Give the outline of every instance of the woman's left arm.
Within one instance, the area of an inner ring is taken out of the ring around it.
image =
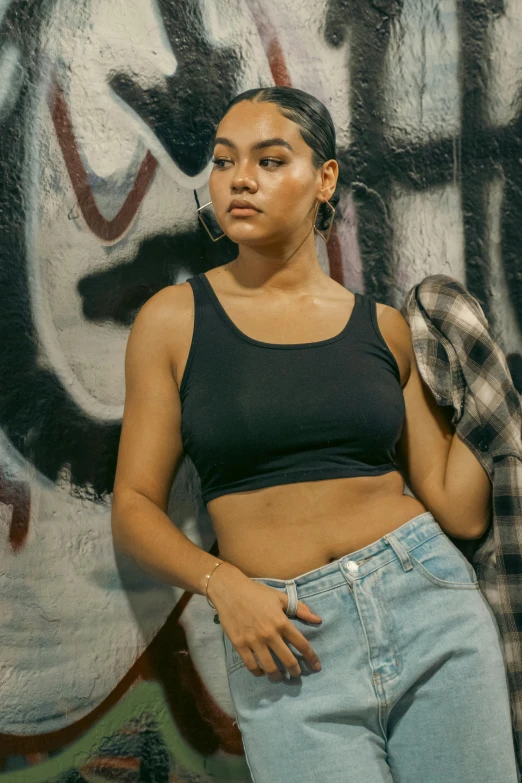
[[[378,322],[384,337],[396,356],[402,359],[399,366],[406,369],[406,381],[402,386],[406,411],[404,426],[396,450],[397,461],[406,482],[414,494],[433,515],[444,531],[457,538],[472,539],[481,537],[488,528],[491,515],[492,486],[487,473],[469,447],[459,438],[451,422],[454,407],[438,405],[431,391],[420,375],[413,347],[410,327],[400,311],[382,304]]]

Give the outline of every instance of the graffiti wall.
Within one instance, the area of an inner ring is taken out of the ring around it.
[[[460,278],[479,301],[508,360],[517,388],[522,392],[522,243],[519,230],[522,207],[522,4],[516,0],[207,0],[0,0],[0,630],[0,782],[47,783],[250,780],[227,685],[220,630],[205,599],[159,583],[113,549],[110,527],[111,496],[124,398],[124,352],[129,330],[140,307],[155,291],[234,258],[235,246],[227,240],[214,245],[198,223],[193,190],[205,204],[214,130],[226,103],[240,91],[259,85],[287,83],[313,93],[329,106],[338,132],[341,201],[328,250],[318,241],[321,264],[338,282],[400,308],[408,288],[427,274],[440,272]],[[173,488],[168,515],[196,544],[215,554],[216,545],[193,466],[186,457]]]

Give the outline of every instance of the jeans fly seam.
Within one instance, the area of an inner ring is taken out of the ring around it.
[[[369,668],[373,675],[375,674],[372,663],[370,644],[365,625],[362,618],[361,609],[356,590],[354,588],[353,593],[354,600],[356,605],[360,623],[365,637],[367,648]],[[382,704],[378,686],[375,679],[372,675],[372,681],[377,700],[379,707],[379,722],[384,738],[386,735],[384,726]],[[385,708],[386,711],[386,699],[384,694]]]
[[[393,653],[393,658],[395,665],[396,673],[386,677],[381,677],[381,681],[388,681],[399,676],[399,667],[401,659],[395,628],[391,620],[391,615],[386,601],[383,594],[382,574],[377,573],[377,575],[374,587],[375,588],[376,598],[386,626],[391,644]]]

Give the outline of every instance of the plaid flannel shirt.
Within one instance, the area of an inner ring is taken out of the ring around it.
[[[476,571],[480,588],[492,609],[499,627],[508,675],[514,738],[519,768],[522,775],[522,414],[520,398],[514,386],[504,353],[488,331],[488,323],[480,304],[457,279],[441,274],[426,277],[409,290],[401,310],[411,329],[415,354],[420,374],[440,406],[452,405],[454,409],[452,423],[459,437],[471,450],[489,475],[492,485],[492,513],[489,528],[481,539],[469,541],[451,539],[471,561]]]

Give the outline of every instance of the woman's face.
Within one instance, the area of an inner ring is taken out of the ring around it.
[[[305,237],[311,230],[314,208],[318,197],[329,198],[335,187],[337,164],[332,160],[319,169],[315,169],[312,162],[312,150],[303,139],[298,125],[282,115],[275,104],[266,102],[256,103],[244,100],[232,107],[222,119],[217,129],[214,150],[214,162],[209,181],[209,189],[218,222],[230,239],[238,244],[257,245],[268,244],[291,236],[297,239]],[[231,202],[235,199],[249,201],[259,211],[231,209]]]

